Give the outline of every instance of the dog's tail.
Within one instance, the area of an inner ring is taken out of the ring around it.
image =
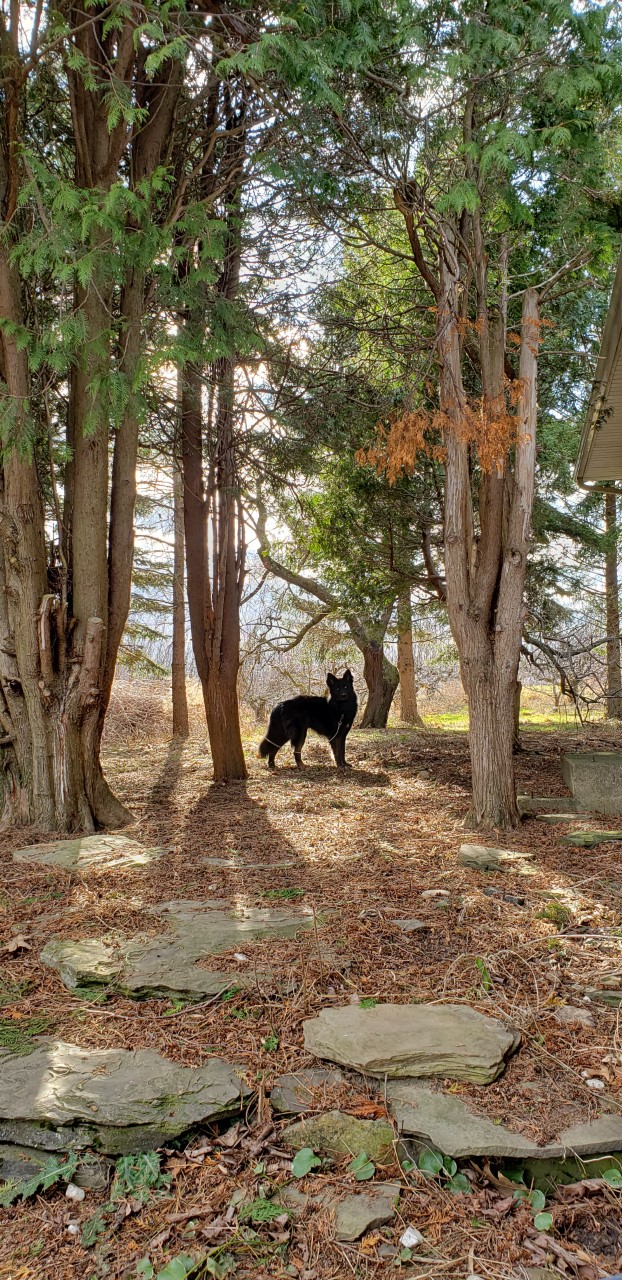
[[[279,707],[275,707],[270,716],[267,732],[259,746],[258,753],[260,758],[264,758],[270,755],[271,751],[277,750],[286,743],[287,737],[279,710]]]

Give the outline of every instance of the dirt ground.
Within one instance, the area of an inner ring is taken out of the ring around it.
[[[3,954],[0,1018],[89,1047],[151,1047],[186,1065],[200,1064],[214,1053],[241,1064],[259,1099],[227,1146],[216,1135],[161,1156],[169,1184],[142,1205],[128,1197],[95,1247],[86,1251],[66,1227],[93,1215],[108,1193],[92,1192],[76,1207],[57,1189],[1,1212],[0,1273],[1,1280],[64,1280],[135,1276],[139,1260],[149,1259],[155,1272],[178,1254],[200,1254],[219,1246],[239,1277],[467,1277],[511,1277],[544,1262],[584,1280],[615,1273],[622,1265],[622,1206],[620,1194],[590,1175],[549,1200],[554,1225],[545,1237],[534,1228],[530,1209],[512,1199],[512,1187],[489,1166],[471,1168],[471,1195],[450,1194],[442,1184],[393,1165],[377,1171],[377,1178],[403,1182],[397,1221],[350,1246],[332,1243],[322,1211],[242,1228],[231,1205],[233,1191],[265,1199],[291,1178],[290,1157],[279,1145],[279,1122],[271,1123],[266,1101],[275,1075],[311,1064],[303,1048],[302,1022],[321,1008],[354,1000],[463,1001],[520,1029],[523,1044],[502,1077],[492,1086],[451,1085],[481,1111],[541,1142],[577,1120],[597,1116],[604,1098],[609,1109],[622,1110],[622,1052],[618,1011],[592,1003],[594,1027],[563,1027],[553,1016],[562,1003],[581,1004],[584,990],[622,967],[622,841],[583,851],[559,843],[567,827],[528,818],[514,834],[465,835],[469,774],[466,734],[395,731],[352,734],[349,744],[350,771],[335,771],[324,743],[306,747],[307,769],[298,774],[284,751],[274,777],[250,754],[249,781],[224,787],[211,784],[205,745],[199,739],[107,750],[107,777],[137,818],[130,832],[146,845],[166,844],[169,855],[139,870],[83,874],[11,863],[12,849],[46,838],[43,832],[1,836],[0,947],[21,933],[26,946]],[[266,958],[290,995],[256,984],[227,1001],[177,1009],[168,1001],[110,998],[103,1004],[76,999],[37,958],[48,936],[96,937],[145,931],[144,907],[173,899],[214,899],[263,906],[291,901],[314,907],[322,927],[287,942],[259,942],[245,950],[258,973]],[[518,791],[564,796],[558,757],[564,749],[620,746],[620,737],[601,726],[582,733],[526,731],[516,762]],[[465,838],[537,854],[527,873],[488,874],[459,867],[456,854]],[[372,1085],[355,1078],[325,1102],[363,1116],[383,1114],[383,1101]],[[336,1195],[356,1187],[345,1160],[309,1177],[303,1188],[333,1187]],[[279,870],[211,868],[202,859],[230,854],[261,864],[291,858],[297,865]],[[411,1259],[399,1257],[398,1239],[409,1224],[423,1232],[426,1245]],[[427,930],[404,935],[394,922],[412,916],[427,924]],[[449,896],[421,897],[427,889],[449,889]],[[586,1077],[603,1080],[605,1093],[587,1086]]]

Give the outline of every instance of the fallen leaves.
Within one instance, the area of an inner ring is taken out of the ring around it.
[[[0,947],[0,954],[16,955],[24,951],[32,951],[32,946],[30,940],[30,935],[25,935],[21,933],[11,937],[7,943]]]
[[[265,892],[276,887],[270,862],[297,858],[296,872],[279,874],[278,887],[302,886],[319,913],[334,909],[321,930],[322,955],[316,937],[241,942],[221,959],[224,970],[243,964],[248,975],[271,967],[289,983],[287,997],[260,982],[223,1002],[220,995],[164,1018],[165,1001],[134,1002],[119,995],[98,1009],[69,997],[52,974],[35,963],[38,948],[31,937],[34,899],[47,898],[69,883],[65,872],[20,868],[19,888],[1,921],[11,935],[1,949],[15,986],[2,1017],[15,1022],[45,1013],[55,1034],[95,1047],[149,1045],[184,1065],[195,1066],[212,1053],[238,1061],[263,1100],[258,1114],[166,1154],[171,1194],[120,1219],[112,1245],[120,1277],[139,1252],[152,1254],[156,1271],[170,1257],[198,1246],[236,1251],[231,1237],[256,1230],[261,1240],[243,1240],[242,1279],[283,1275],[285,1265],[301,1280],[325,1280],[350,1273],[318,1212],[239,1227],[238,1205],[271,1197],[292,1180],[292,1154],[279,1149],[279,1128],[264,1102],[277,1075],[311,1066],[303,1050],[302,1023],[328,1000],[346,1004],[349,998],[466,1001],[522,1027],[524,1045],[500,1081],[483,1090],[459,1081],[441,1086],[504,1124],[530,1127],[529,1136],[547,1138],[602,1101],[586,1089],[581,1069],[619,1088],[621,1060],[614,1055],[615,1013],[592,1004],[596,1027],[567,1029],[553,1021],[554,1010],[619,970],[619,853],[605,849],[595,865],[593,853],[560,847],[559,834],[543,823],[527,820],[511,842],[536,853],[537,876],[524,891],[525,908],[484,894],[490,879],[455,866],[467,804],[468,754],[465,734],[417,735],[402,741],[390,731],[370,754],[364,738],[352,735],[352,754],[360,766],[348,780],[334,777],[321,748],[310,748],[308,770],[301,777],[285,768],[273,778],[254,771],[243,789],[213,789],[208,782],[209,763],[191,741],[183,750],[198,756],[160,796],[153,785],[170,767],[167,743],[115,752],[107,761],[111,776],[130,803],[139,794],[146,801],[138,832],[143,843],[173,845],[172,855],[135,876],[113,872],[71,883],[70,936],[97,937],[114,928],[131,935],[152,927],[145,908],[176,896],[192,899],[237,895],[247,905],[265,906]],[[423,1230],[435,1280],[466,1273],[465,1238],[478,1231],[477,1274],[495,1277],[551,1262],[570,1280],[593,1280],[616,1266],[596,1268],[588,1244],[577,1250],[565,1225],[582,1204],[596,1215],[619,1215],[620,1195],[602,1179],[588,1179],[551,1196],[554,1228],[538,1234],[529,1211],[516,1206],[513,1186],[495,1164],[474,1172],[472,1197],[451,1196],[435,1186],[402,1185],[402,1225],[372,1233],[351,1248],[362,1274],[376,1275],[378,1245],[395,1239],[411,1216]],[[53,1200],[40,1200],[37,1211],[16,1209],[3,1225],[0,1270],[11,1248],[10,1280],[51,1274],[61,1280],[83,1280],[85,1255],[59,1231]],[[517,765],[520,791],[558,790],[560,748],[580,748],[582,740],[570,733],[526,734]],[[386,1115],[380,1087],[351,1079],[313,1095],[313,1111],[336,1108],[364,1120]],[[545,893],[563,893],[579,919],[592,919],[603,934],[559,936],[553,925],[535,918]],[[309,1180],[332,1196],[359,1189],[344,1160],[314,1168]],[[256,867],[243,875],[206,867],[203,859],[233,848]],[[430,931],[403,936],[391,922],[414,915],[413,903]],[[434,772],[435,786],[423,789],[414,779],[423,764]],[[40,1238],[40,1266],[18,1268]],[[476,958],[483,959],[495,988],[484,992]],[[260,1046],[272,1035],[279,1043],[269,1056]],[[390,782],[379,780],[390,758],[393,764]],[[7,856],[16,844],[0,835]]]

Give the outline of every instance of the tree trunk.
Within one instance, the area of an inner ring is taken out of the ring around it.
[[[70,815],[67,830],[122,826],[132,819],[127,809],[117,800],[105,779],[100,761],[101,734],[112,681],[107,680],[106,671],[113,668],[120,636],[109,643],[108,627],[110,586],[108,551],[109,458],[109,408],[98,387],[108,376],[111,356],[109,335],[112,288],[105,266],[100,278],[91,283],[86,291],[79,290],[78,301],[85,327],[85,341],[82,356],[70,385],[73,401],[69,411],[74,427],[72,522],[72,616],[75,623],[70,642],[72,658],[81,663],[82,704],[74,710],[80,721],[81,761],[77,760],[77,749],[67,744],[67,764],[77,786],[83,783],[90,813],[79,798],[80,822]],[[94,233],[95,249],[102,258],[110,248],[99,229]],[[60,777],[57,784],[62,795],[66,782]],[[72,695],[68,700],[70,706],[76,702]]]
[[[173,736],[183,738],[189,737],[189,723],[187,699],[185,649],[186,642],[185,627],[185,593],[183,480],[177,455],[173,461],[174,550],[173,583],[172,679],[171,683],[172,695]]]
[[[104,624],[100,617],[89,616],[69,634],[65,579],[60,599],[48,591],[44,514],[35,459],[31,451],[14,449],[4,461],[1,519],[2,531],[0,637],[0,721],[4,733],[1,745],[7,761],[2,780],[2,815],[4,823],[32,822],[43,830],[92,831],[98,825],[122,826],[131,817],[108,789],[99,762],[98,705],[104,646]],[[30,391],[27,359],[10,332],[0,334],[3,367],[9,392],[26,411]],[[0,314],[17,319],[20,313],[19,284],[4,251],[0,251]]]
[[[605,571],[606,616],[606,654],[607,674],[605,715],[607,719],[622,720],[622,676],[620,646],[620,625],[617,532],[617,510],[616,495],[614,491],[607,491],[605,495],[605,529],[607,540]]]
[[[203,357],[182,369],[182,448],[188,601],[193,650],[203,693],[215,782],[247,778],[240,727],[237,685],[240,663],[240,610],[246,563],[245,531],[237,464],[235,377],[237,342],[235,310],[239,289],[242,248],[241,186],[246,156],[246,140],[243,125],[246,107],[243,98],[235,105],[228,87],[224,86],[222,106],[231,164],[230,185],[225,197],[226,235],[222,268],[215,292],[223,307],[220,319],[224,331],[220,338],[226,354],[209,364]],[[206,328],[205,303],[194,290],[185,316],[190,343],[202,351]],[[203,419],[203,381],[209,382],[209,407]],[[219,87],[210,101],[215,127]]]
[[[371,642],[363,649],[364,665],[364,676],[368,692],[367,700],[360,726],[362,728],[386,729],[390,709],[398,684],[399,678],[397,668],[385,657],[383,644]]]
[[[411,592],[405,592],[398,598],[397,623],[398,645],[398,666],[401,709],[401,720],[407,723],[423,729],[424,725],[418,710],[413,651]]]
[[[213,492],[206,498],[203,474],[203,440],[202,379],[197,366],[189,366],[182,373],[182,438],[184,513],[189,612],[194,655],[203,693],[215,782],[247,778],[240,728],[237,687],[240,658],[240,632],[239,609],[242,580],[243,550],[241,543],[240,513],[237,509],[235,479],[232,469],[231,404],[233,370],[222,370],[219,382],[222,398],[217,415],[216,437],[218,441]],[[209,547],[211,543],[213,569],[210,574]],[[211,538],[208,545],[208,518]]]
[[[206,686],[203,690],[204,700],[213,765],[213,774],[215,782],[225,782],[236,779],[246,779],[247,772],[241,737],[237,683],[237,672],[230,663],[218,668],[214,665]]]
[[[516,825],[513,815],[516,809],[516,799],[513,757],[514,733],[514,685],[500,686],[492,662],[485,662],[473,673],[469,698],[469,740],[472,771],[472,808],[466,825],[502,828]]]
[[[511,480],[510,497],[506,499],[507,469],[493,470],[482,479],[480,494],[480,540],[477,546],[474,538],[469,455],[461,430],[466,401],[461,376],[456,280],[444,267],[444,292],[439,314],[439,351],[441,366],[441,403],[449,421],[456,424],[446,432],[445,546],[448,616],[459,654],[462,678],[469,704],[472,775],[472,804],[468,820],[470,826],[513,828],[519,824],[513,765],[514,703],[524,620],[524,585],[531,524],[535,466],[537,357],[539,334],[539,300],[535,290],[526,290],[523,303],[514,473]],[[500,332],[489,336],[486,321],[482,321],[482,339],[488,342],[487,357],[490,363],[487,399],[492,414],[504,348]]]

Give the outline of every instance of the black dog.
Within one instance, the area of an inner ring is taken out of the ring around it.
[[[351,672],[347,669],[343,677],[339,678],[329,673],[326,680],[330,695],[328,700],[324,697],[303,695],[278,703],[271,713],[267,733],[259,747],[259,755],[263,758],[268,757],[268,768],[275,769],[275,755],[287,741],[291,742],[297,767],[302,768],[302,751],[309,728],[329,739],[336,764],[342,768],[346,768],[345,751],[345,740],[356,715],[357,703]]]

